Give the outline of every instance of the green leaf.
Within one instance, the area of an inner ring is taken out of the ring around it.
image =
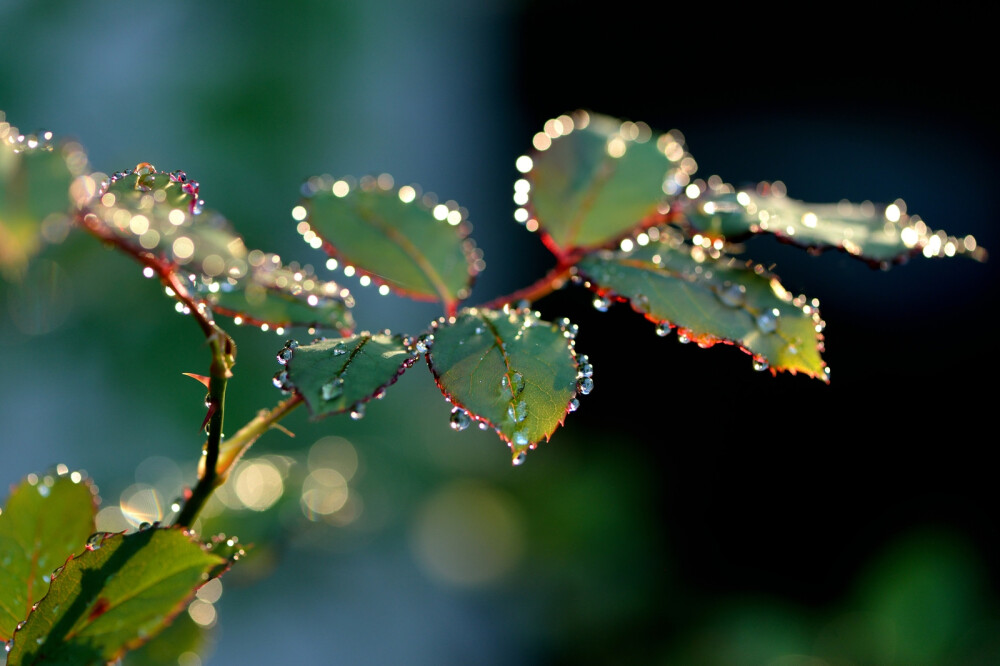
[[[0,642],[8,640],[13,634],[18,623],[26,618],[33,604],[45,595],[52,571],[65,563],[70,556],[83,550],[88,537],[95,531],[96,502],[91,483],[78,472],[59,475],[30,476],[14,489],[5,508],[0,514]]]
[[[575,396],[578,389],[578,361],[574,349],[575,327],[565,320],[559,324],[538,320],[536,312],[508,309],[503,310],[467,309],[436,326],[427,359],[439,387],[458,410],[464,410],[469,417],[493,427],[502,439],[510,445],[515,464],[522,462],[527,449],[535,447],[543,438],[547,440],[564,420],[566,414],[576,408]],[[589,393],[592,383],[588,366],[579,388],[582,393]],[[459,412],[460,423],[467,424],[464,413]],[[580,358],[579,367],[587,366],[585,359]]]
[[[754,367],[759,370],[799,372],[828,381],[828,370],[820,355],[823,348],[822,321],[815,301],[808,303],[803,295],[795,298],[782,287],[777,277],[769,274],[760,266],[750,268],[717,250],[685,245],[678,239],[660,235],[661,242],[638,247],[631,252],[601,251],[585,256],[577,268],[599,294],[627,299],[634,309],[658,324],[657,333],[666,336],[671,325],[677,327],[679,338],[707,347],[719,342],[736,344],[754,356]]]
[[[257,326],[266,325],[270,328],[285,328],[296,326],[337,330],[342,333],[349,333],[355,325],[350,309],[354,304],[354,299],[347,290],[334,282],[319,280],[310,268],[281,265],[277,255],[256,255],[252,252],[250,258],[252,262],[249,275],[232,287],[225,285],[220,289],[208,292],[204,297],[215,313],[233,317],[237,322]]]
[[[360,186],[353,186],[346,180],[333,181],[330,177],[313,178],[306,185],[311,194],[303,203],[307,217],[299,228],[306,240],[320,239],[325,250],[375,282],[416,300],[442,301],[449,310],[468,296],[474,276],[483,269],[482,254],[468,235],[471,230],[464,211],[451,201],[439,205],[430,195],[421,197],[414,185],[393,189],[390,177],[362,179]]]
[[[533,141],[537,151],[532,157],[530,170],[518,167],[527,173],[528,182],[519,181],[515,188],[528,187],[530,216],[519,213],[533,231],[536,225],[544,234],[547,246],[559,255],[565,256],[574,250],[603,247],[638,228],[659,223],[664,219],[664,197],[679,194],[697,166],[686,150],[680,132],[672,131],[653,140],[649,127],[642,123],[623,122],[606,116],[580,111],[549,121]]]
[[[209,552],[188,533],[176,528],[153,528],[130,534],[107,534],[93,541],[81,555],[70,560],[52,581],[49,592],[28,617],[26,624],[15,634],[7,665],[51,663],[80,664],[103,663],[117,659],[124,651],[137,647],[163,630],[191,599],[199,586],[227,567],[227,560]]]
[[[55,146],[50,132],[43,132],[36,135],[23,135],[5,119],[4,113],[0,110],[0,272],[11,279],[22,275],[31,257],[37,253],[46,239],[61,240],[69,228],[70,188],[74,178],[82,173],[86,166],[86,157],[77,143]]]
[[[933,231],[917,216],[908,216],[905,203],[900,199],[886,206],[877,206],[869,202],[854,204],[845,201],[835,204],[812,204],[785,197],[784,187],[763,183],[755,190],[747,189],[736,191],[731,185],[720,183],[711,187],[699,182],[701,194],[693,199],[682,199],[678,209],[693,229],[712,238],[739,239],[753,234],[770,233],[785,241],[816,251],[838,248],[875,266],[885,267],[921,253],[927,257],[966,255],[984,261],[986,253],[972,236],[957,238],[940,231]]]
[[[257,250],[248,251],[243,240],[224,217],[213,211],[204,209],[204,202],[199,197],[200,185],[182,172],[160,172],[146,162],[132,170],[115,174],[89,205],[85,223],[100,225],[149,263],[184,276],[184,284],[192,288],[195,298],[204,302],[218,314],[236,318],[242,323],[273,328],[296,326],[330,328],[346,332],[355,326],[348,310],[354,303],[348,291],[335,283],[318,279],[310,267],[283,266],[278,256]]]
[[[287,391],[294,390],[301,394],[313,417],[319,417],[352,410],[352,414],[363,414],[362,405],[379,394],[416,361],[416,354],[398,335],[362,333],[348,337],[319,340],[307,345],[301,345],[291,342],[279,354],[279,360],[287,366],[275,376],[275,383]]]
[[[201,656],[205,650],[204,646],[207,641],[206,629],[194,622],[188,613],[182,612],[157,636],[137,649],[126,653],[124,660],[125,666],[175,666],[182,662],[178,659],[185,653],[193,653]]]

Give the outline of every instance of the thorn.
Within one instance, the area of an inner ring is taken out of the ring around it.
[[[184,375],[196,380],[207,388],[209,387],[210,379],[209,377],[192,373],[181,373]]]
[[[296,435],[288,429],[282,425],[277,423],[271,424],[271,428],[276,429],[282,432],[293,439]]]

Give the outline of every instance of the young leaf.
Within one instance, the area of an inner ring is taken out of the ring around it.
[[[307,345],[299,345],[291,340],[278,354],[279,361],[287,367],[275,376],[275,384],[287,391],[294,390],[302,396],[312,415],[318,417],[352,410],[352,415],[364,413],[361,405],[373,398],[390,385],[417,360],[415,353],[399,336],[363,332],[349,337],[319,340]]]
[[[737,344],[754,356],[754,368],[761,370],[799,372],[828,381],[828,370],[819,353],[823,350],[822,322],[815,302],[807,303],[804,296],[793,299],[776,278],[759,266],[751,269],[718,252],[684,244],[678,239],[666,239],[661,242],[638,247],[631,252],[600,251],[587,255],[578,264],[579,271],[599,294],[616,296],[629,300],[633,308],[658,324],[658,333],[665,336],[671,325],[676,326],[680,337],[707,347],[719,342]]]
[[[522,462],[526,451],[549,437],[564,420],[578,389],[578,363],[574,348],[575,327],[565,321],[561,325],[538,320],[533,312],[517,310],[498,311],[472,308],[461,311],[458,316],[437,324],[426,359],[441,391],[459,409],[468,413],[470,417],[493,427],[502,439],[510,444],[515,464]],[[588,376],[582,379],[581,392],[588,394],[592,381]]]
[[[53,579],[48,593],[31,613],[23,627],[16,632],[7,666],[47,663],[87,664],[111,662],[128,649],[137,647],[163,630],[193,596],[198,587],[228,566],[227,559],[209,552],[188,533],[176,528],[153,528],[130,534],[106,534],[94,539],[80,556],[72,558]]]
[[[933,231],[917,216],[908,215],[902,199],[883,207],[868,202],[853,204],[845,201],[835,204],[811,204],[785,197],[784,188],[762,183],[756,191],[747,189],[737,191],[728,184],[709,186],[699,182],[701,193],[693,199],[682,199],[678,211],[694,230],[713,238],[739,239],[752,234],[770,233],[788,242],[813,250],[840,249],[873,265],[886,267],[920,253],[927,257],[939,257],[963,254],[982,261],[986,254],[973,237],[956,238],[939,231]]]
[[[678,194],[696,169],[696,163],[686,151],[680,133],[673,131],[653,140],[649,127],[641,123],[625,122],[605,116],[579,111],[572,116],[563,116],[545,123],[545,131],[536,134],[533,143],[537,151],[530,162],[517,165],[527,174],[529,215],[520,212],[517,217],[543,232],[547,246],[561,257],[574,250],[603,247],[638,228],[662,222],[664,196]]]
[[[68,474],[39,477],[31,475],[14,489],[5,508],[0,514],[0,642],[10,639],[18,623],[26,618],[33,604],[47,593],[51,571],[64,564],[71,555],[82,551],[89,535],[95,531],[96,502],[91,483],[78,472]]]
[[[347,291],[335,283],[319,280],[310,269],[295,265],[283,266],[277,256],[256,250],[248,252],[243,240],[233,229],[228,221],[216,212],[204,209],[204,201],[199,198],[200,183],[188,178],[184,172],[160,172],[146,162],[132,170],[116,174],[89,204],[85,224],[100,224],[145,261],[164,261],[174,271],[182,275],[197,297],[216,312],[253,325],[273,327],[307,326],[349,331],[354,327],[349,311],[353,301]]]
[[[86,167],[86,157],[78,144],[69,144],[59,147],[54,146],[51,132],[42,132],[37,135],[23,135],[5,119],[4,111],[0,111],[0,273],[13,278],[23,273],[28,261],[40,248],[44,239],[60,240],[69,229],[70,187],[74,177],[80,175]]]
[[[182,612],[158,635],[137,649],[127,653],[124,658],[124,666],[172,666],[185,663],[183,655],[187,653],[199,654],[205,651],[205,644],[210,642],[207,630],[192,620],[189,614]]]
[[[360,186],[353,186],[346,180],[334,181],[328,177],[312,178],[305,187],[311,194],[303,203],[306,216],[299,228],[304,237],[321,239],[325,250],[375,282],[417,300],[441,301],[450,311],[469,294],[473,278],[483,268],[482,255],[468,235],[472,227],[465,219],[465,213],[453,202],[435,205],[429,196],[420,197],[414,186],[392,189],[391,178],[383,177],[362,179]]]

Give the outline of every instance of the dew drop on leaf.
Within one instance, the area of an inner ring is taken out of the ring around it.
[[[760,372],[769,369],[769,364],[765,358],[760,356],[755,356],[753,359],[753,370]]]
[[[354,405],[351,410],[350,415],[351,419],[356,421],[362,419],[365,414],[365,404],[359,402]]]
[[[347,353],[347,347],[342,343],[337,343],[332,350],[332,354],[335,356],[339,356]]]
[[[569,401],[567,408],[567,412],[575,412],[579,407],[579,399],[574,398]]]
[[[517,466],[522,465],[525,461],[527,456],[526,452],[522,451],[512,458],[512,465]]]
[[[746,287],[741,284],[727,284],[718,294],[719,299],[725,304],[731,307],[741,307],[745,301],[746,291]]]
[[[520,393],[524,389],[525,385],[525,381],[523,375],[519,372],[514,372],[512,376],[512,383],[513,391],[515,395]]]
[[[593,367],[590,363],[585,363],[580,365],[578,373],[580,378],[587,378],[592,377],[593,373]]]
[[[577,390],[580,394],[584,395],[588,395],[592,391],[594,386],[594,380],[590,377],[582,377],[577,384]]]
[[[776,308],[772,308],[772,309],[764,312],[759,315],[756,320],[757,327],[764,333],[773,333],[777,328],[777,322],[781,312]]]
[[[450,427],[456,431],[463,431],[470,425],[471,421],[468,413],[464,410],[458,407],[456,407],[451,410],[450,419]]]
[[[323,385],[321,389],[321,396],[324,401],[329,401],[334,400],[342,395],[344,382],[343,377],[337,377]]]
[[[682,333],[678,335],[678,342],[682,344],[688,344],[690,341],[690,339],[686,333]]]
[[[607,312],[611,304],[609,299],[605,297],[601,296],[595,296],[593,300],[593,308],[599,312]]]
[[[663,322],[664,323],[657,324],[655,330],[656,335],[660,337],[664,337],[670,334],[672,330],[669,323]]]

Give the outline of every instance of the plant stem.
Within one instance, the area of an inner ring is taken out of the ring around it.
[[[565,261],[561,260],[558,264],[541,278],[528,286],[506,295],[498,297],[479,306],[486,309],[497,309],[508,303],[515,304],[522,300],[533,302],[562,287],[568,275],[578,259],[576,256],[568,256]]]

